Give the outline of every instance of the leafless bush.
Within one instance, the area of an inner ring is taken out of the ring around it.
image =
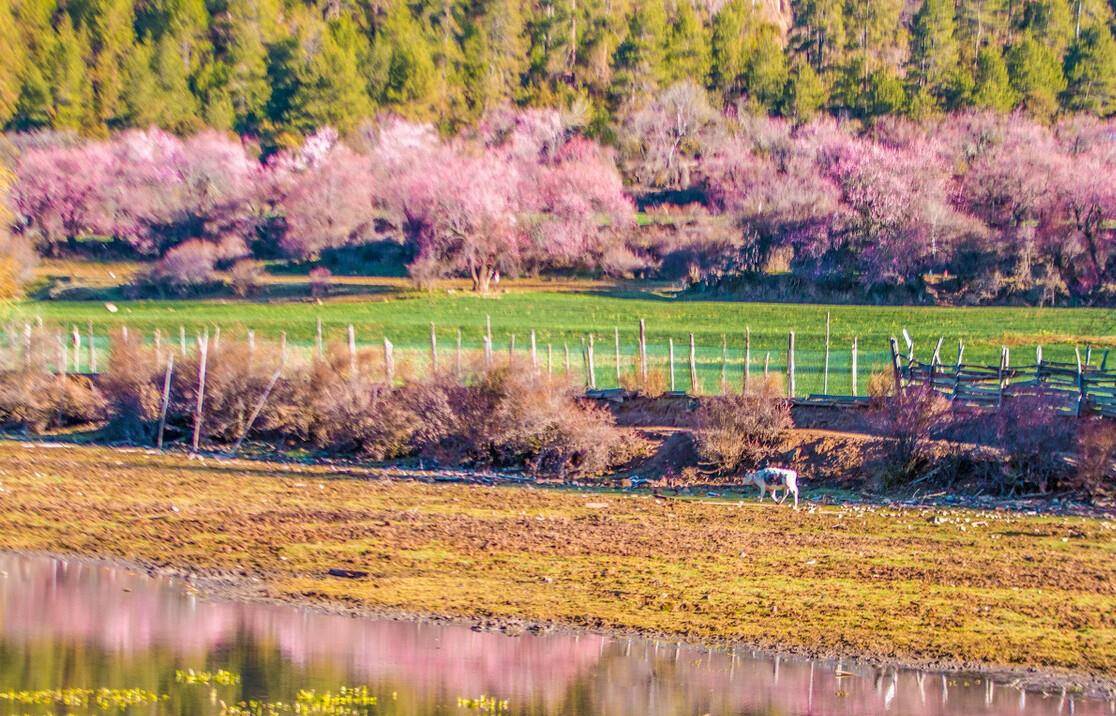
[[[101,419],[104,414],[104,403],[101,395],[87,378],[79,376],[60,377],[44,370],[32,367],[26,367],[0,373],[0,425],[7,429],[16,429],[34,433],[40,433],[57,428],[88,423]]]
[[[896,394],[873,397],[869,418],[870,422],[883,438],[880,466],[884,483],[888,485],[903,484],[918,476],[929,463],[933,431],[940,428],[948,421],[950,406],[947,400],[926,385],[909,386]]]
[[[124,340],[122,333],[113,333],[108,368],[100,377],[99,386],[105,397],[109,421],[106,429],[110,434],[132,441],[147,441],[153,436],[161,405],[162,381],[165,374],[165,365],[159,365],[153,348],[147,347],[139,340]]]
[[[697,428],[695,438],[699,455],[719,471],[729,473],[752,467],[773,454],[783,433],[792,426],[789,403],[776,388],[774,383],[763,383],[744,393],[703,399],[696,415]]]
[[[1079,426],[1077,436],[1078,467],[1074,486],[1083,490],[1094,497],[1111,497],[1116,490],[1116,421],[1103,418],[1094,418],[1082,422]]]
[[[1059,407],[1065,400],[1054,393],[1041,393],[1013,396],[1006,400],[994,416],[995,433],[997,446],[1004,451],[1007,458],[1005,469],[1000,487],[1004,492],[1036,488],[1043,493],[1056,482],[1064,468],[1058,454],[1067,452],[1073,444],[1073,427],[1070,418],[1059,414]]]
[[[263,262],[251,259],[240,259],[230,269],[228,273],[228,283],[234,294],[240,297],[248,297],[254,295],[259,289],[264,271]]]
[[[211,338],[206,358],[206,373],[203,402],[204,409],[203,432],[206,437],[229,441],[235,440],[243,433],[249,417],[277,367],[278,359],[274,351],[251,350],[247,343],[226,339],[218,343]],[[182,360],[175,370],[169,415],[169,419],[182,426],[193,425],[199,385],[200,354],[194,353]]]

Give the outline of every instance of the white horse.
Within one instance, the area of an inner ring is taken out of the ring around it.
[[[785,500],[788,494],[793,494],[795,508],[797,508],[799,495],[798,484],[798,473],[794,470],[782,468],[768,467],[750,473],[745,476],[745,484],[754,484],[760,491],[760,501],[762,502],[769,489],[772,493],[772,499],[780,504]],[[782,499],[776,499],[776,490],[783,490]]]

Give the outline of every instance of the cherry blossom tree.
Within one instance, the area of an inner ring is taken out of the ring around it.
[[[282,217],[285,225],[279,243],[285,254],[302,258],[314,258],[324,249],[342,246],[358,239],[360,233],[374,217],[375,186],[370,158],[358,154],[339,141],[335,131],[327,128],[312,135],[299,150],[279,155],[270,165],[270,183],[276,210]]]
[[[16,179],[11,190],[12,204],[16,217],[16,229],[33,240],[40,250],[55,255],[65,243],[89,234],[112,234],[111,214],[105,200],[106,189],[110,186],[107,174],[111,161],[107,145],[98,141],[83,145],[47,146],[28,150],[20,157],[16,170]]]

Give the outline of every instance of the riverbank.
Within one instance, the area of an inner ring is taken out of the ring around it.
[[[739,644],[820,656],[845,656],[934,668],[1013,672],[1034,684],[1076,684],[1090,692],[1116,685],[1116,525],[1111,520],[936,508],[906,509],[866,506],[808,506],[798,512],[725,494],[715,499],[655,499],[649,495],[390,479],[390,471],[280,463],[197,459],[145,451],[0,442],[0,548],[126,560],[154,569],[186,575],[224,594],[377,614],[422,615],[509,630],[558,627],[631,632],[720,645]]]

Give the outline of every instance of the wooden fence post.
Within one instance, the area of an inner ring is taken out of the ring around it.
[[[436,327],[434,322],[431,322],[430,327],[430,348],[432,372],[437,372],[438,368],[438,353]]]
[[[232,455],[237,456],[243,441],[249,433],[263,408],[273,389],[280,377],[283,366],[281,362],[273,374],[259,400],[255,406],[247,423],[243,431],[237,440],[232,451]]]
[[[535,328],[530,330],[530,359],[533,371],[539,372],[538,371],[537,336]]]
[[[319,316],[316,320],[316,347],[317,357],[320,359],[324,357],[324,336],[322,319]]]
[[[204,415],[204,396],[209,343],[208,328],[206,334],[199,337],[199,349],[200,347],[198,378],[197,396],[194,420],[194,427],[192,445],[193,451],[198,452]]]
[[[68,345],[63,331],[59,330],[57,337],[59,352],[59,374],[64,379],[67,373],[69,365]]]
[[[675,369],[675,358],[673,338],[668,338],[669,362],[669,366],[670,388],[671,392],[676,392]]]
[[[851,394],[855,397],[858,393],[858,340],[856,336],[854,336],[852,344],[851,355]]]
[[[91,320],[88,322],[89,342],[90,370],[90,374],[97,375],[97,366],[95,340],[93,323]]]
[[[648,377],[647,350],[646,335],[646,327],[645,320],[641,318],[639,321],[639,349],[640,371],[640,381],[645,388]]]
[[[1076,368],[1077,402],[1075,412],[1079,418],[1082,413],[1086,395],[1086,383],[1083,363],[1079,346],[1075,345]]]
[[[154,348],[157,365],[162,363],[162,338],[160,329],[156,328],[154,331]]]
[[[750,388],[750,374],[751,350],[750,327],[746,326],[745,343],[743,374],[743,381],[742,392],[747,392]]]
[[[765,381],[769,377],[770,357],[770,351],[765,352],[764,367],[764,375]]]
[[[172,350],[168,355],[167,365],[166,369],[162,394],[162,398],[156,445],[160,451],[163,447],[166,418],[168,410],[174,365],[174,354]]]
[[[597,386],[596,384],[595,369],[594,342],[594,337],[591,332],[588,336],[587,351],[587,356],[588,382],[589,388],[595,390]]]
[[[831,318],[830,313],[828,310],[826,314],[825,329],[824,364],[823,369],[823,394],[829,395],[829,380],[830,358]]]
[[[394,383],[394,367],[393,344],[385,335],[383,340],[384,356],[385,378],[386,383],[390,388]]]
[[[614,326],[614,351],[615,369],[616,385],[618,389],[621,385],[621,350],[619,330],[618,327]]]
[[[187,349],[186,330],[184,326],[180,324],[179,329],[179,334],[180,352],[182,357],[185,357],[187,354]]]
[[[547,373],[548,377],[553,377],[553,352],[551,343],[547,343]]]
[[[689,333],[689,366],[691,393],[697,396],[701,391],[700,385],[698,379],[696,365],[696,359],[695,338],[693,333]]]
[[[892,336],[889,341],[893,378],[896,395],[900,395],[902,392],[901,359],[901,354],[899,353],[898,342],[896,338]]]
[[[81,334],[77,326],[73,324],[72,328],[73,348],[73,373],[80,373]]]
[[[213,346],[215,350],[220,349],[221,327],[218,325],[215,326],[213,341]]]
[[[564,374],[568,377],[571,371],[571,365],[570,352],[568,342],[563,342],[564,352]]]
[[[493,335],[492,333],[491,318],[489,314],[486,314],[486,331],[485,335],[487,336],[489,345],[492,346],[492,339]]]
[[[509,338],[508,351],[509,361],[514,355],[515,348],[516,344],[516,333],[511,333]]]
[[[455,372],[457,376],[461,376],[463,372],[463,360],[462,337],[462,332],[459,326],[456,332]]]
[[[357,360],[356,343],[355,328],[353,324],[348,324],[347,330],[350,374],[350,379],[355,378],[357,373]]]
[[[482,335],[484,356],[484,365],[486,369],[490,368],[492,364],[493,356],[492,340],[491,335],[486,333],[483,337]]]
[[[123,341],[128,344],[130,336],[128,327],[129,326],[125,325],[121,327]]]
[[[721,395],[727,395],[728,391],[728,386],[727,365],[728,361],[727,350],[727,338],[725,334],[722,334],[721,370]]]

